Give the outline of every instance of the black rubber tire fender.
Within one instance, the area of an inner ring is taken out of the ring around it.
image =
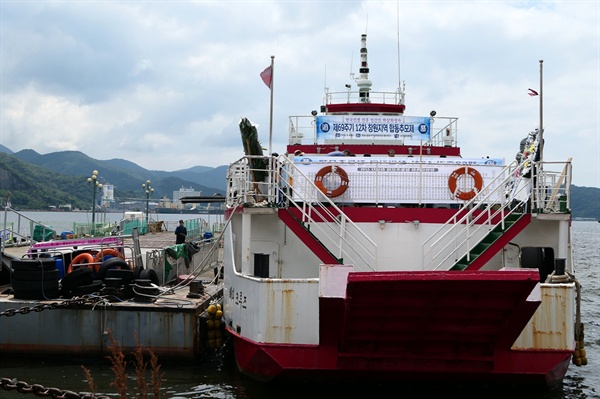
[[[103,281],[104,280],[108,278],[121,278],[123,282],[123,285],[127,285],[131,283],[133,280],[133,271],[131,270],[119,269],[110,269],[106,271]]]
[[[16,259],[11,261],[11,266],[14,271],[31,271],[48,270],[52,270],[56,269],[56,259],[52,258],[40,258],[38,259]]]
[[[12,280],[12,286],[15,292],[20,291],[36,291],[41,292],[42,290],[46,291],[47,290],[58,290],[59,286],[58,280],[50,281],[45,280],[35,281],[28,281]]]
[[[129,266],[127,262],[123,259],[118,257],[113,257],[104,261],[98,270],[97,279],[102,281],[105,277],[108,270],[114,269],[118,269],[129,270]]]
[[[59,289],[49,289],[43,291],[43,294],[40,290],[30,291],[14,291],[13,295],[15,299],[38,300],[50,299],[54,299],[59,297]]]
[[[93,272],[90,268],[84,267],[73,270],[70,274],[65,275],[61,281],[62,288],[66,290],[70,290],[78,286],[90,284],[94,279]]]
[[[71,290],[71,294],[74,296],[78,296],[90,294],[100,291],[103,287],[103,285],[102,281],[98,280],[94,280],[91,284],[84,285],[76,287]]]
[[[159,279],[157,274],[155,270],[151,269],[143,269],[140,274],[139,279],[145,279],[150,280],[150,282],[156,285],[160,285]]]
[[[15,270],[13,273],[13,280],[28,281],[37,281],[46,280],[44,281],[52,280],[59,281],[59,271],[55,269],[53,270],[41,270],[30,271],[22,270]]]
[[[135,267],[133,271],[133,281],[140,279],[140,275],[141,273],[144,269],[141,267]]]

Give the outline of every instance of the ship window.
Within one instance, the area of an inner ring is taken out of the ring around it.
[[[269,277],[269,254],[262,254],[254,253],[254,277],[267,278]]]

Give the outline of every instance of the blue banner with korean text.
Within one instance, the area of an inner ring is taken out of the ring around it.
[[[316,120],[317,126],[317,139],[346,140],[352,139],[373,141],[382,140],[397,140],[401,141],[405,140],[426,141],[430,140],[430,117],[395,116],[373,115],[327,115],[325,116],[317,116]]]

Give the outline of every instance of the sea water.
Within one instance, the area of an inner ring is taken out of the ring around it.
[[[425,382],[411,384],[403,383],[376,384],[368,380],[357,380],[343,384],[284,383],[276,384],[267,384],[254,381],[237,372],[230,345],[196,362],[161,362],[163,398],[174,399],[226,398],[249,399],[309,398],[325,395],[334,398],[477,398],[510,399],[519,398],[542,399],[581,399],[600,398],[600,223],[574,221],[572,230],[577,279],[582,283],[582,320],[585,325],[585,337],[588,365],[580,367],[571,365],[562,385],[547,391],[526,391],[518,387],[463,384],[436,385]],[[95,357],[74,357],[70,358],[9,356],[0,354],[0,378],[13,378],[28,383],[77,392],[87,392],[89,389],[82,366],[89,369],[99,393],[117,397],[116,390],[111,384],[114,378],[109,360]],[[11,323],[18,323],[18,314],[12,317],[0,317],[0,330],[10,328]],[[14,391],[0,390],[0,399],[14,399],[27,397]],[[131,367],[128,371],[132,393],[135,386],[135,370]],[[175,220],[185,216],[193,218],[197,215],[165,215]]]

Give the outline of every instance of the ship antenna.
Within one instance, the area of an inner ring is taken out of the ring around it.
[[[543,153],[544,141],[543,137],[544,133],[543,120],[543,61],[541,58],[539,61],[540,73],[539,71],[540,76],[539,105],[539,136],[538,138],[539,142],[538,147],[539,145],[539,157],[540,163],[543,162]]]
[[[328,89],[327,84],[326,79],[327,81],[327,70],[326,65],[325,63],[324,74],[324,90],[327,95]]]
[[[398,72],[398,80],[399,78],[398,87],[398,91],[400,95],[401,89],[401,82],[400,61],[400,24],[399,7],[399,3],[397,0],[397,42]]]

